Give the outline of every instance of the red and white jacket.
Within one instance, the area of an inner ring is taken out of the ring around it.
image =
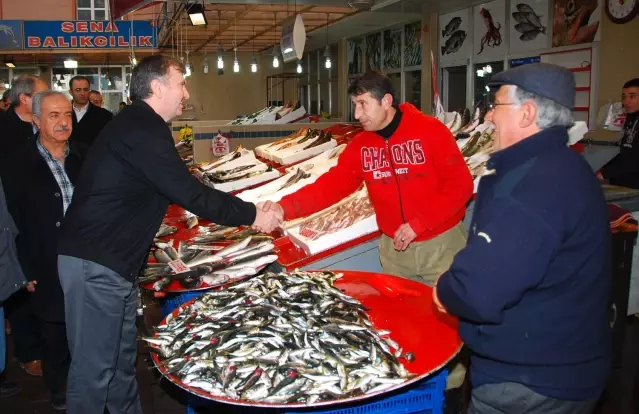
[[[403,116],[396,130],[388,141],[374,132],[361,132],[347,146],[335,166],[313,183],[282,199],[280,204],[284,210],[286,220],[303,217],[331,206],[352,193],[365,181],[371,202],[375,210],[379,229],[391,239],[400,225],[408,222],[417,236],[416,241],[428,240],[452,228],[464,217],[465,207],[473,192],[473,181],[470,173],[450,131],[437,119],[423,114],[412,105],[406,103],[399,106]]]

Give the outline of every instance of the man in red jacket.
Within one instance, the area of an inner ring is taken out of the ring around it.
[[[472,177],[450,131],[436,119],[425,115],[408,103],[397,105],[393,86],[389,78],[379,73],[370,72],[355,80],[348,90],[355,108],[355,118],[360,121],[364,131],[356,136],[340,157],[337,165],[313,183],[282,199],[279,203],[268,203],[263,207],[279,210],[286,220],[307,216],[330,206],[357,190],[362,183],[366,184],[370,199],[376,213],[378,225],[383,235],[380,242],[380,259],[384,272],[416,280],[432,286],[439,275],[448,269],[456,253],[466,245],[466,235],[461,225],[466,204],[473,192]]]

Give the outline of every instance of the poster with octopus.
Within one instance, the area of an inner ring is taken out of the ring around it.
[[[509,28],[510,32],[509,43],[509,47],[510,53],[514,53],[544,49],[549,47],[549,41],[550,29],[548,24],[549,20],[549,5],[548,0],[510,0],[510,9]]]
[[[439,37],[440,61],[444,64],[462,59],[466,60],[472,52],[472,33],[470,33],[471,8],[441,15],[439,17],[439,28],[440,26]]]
[[[487,57],[498,57],[502,58],[507,53],[506,32],[508,30],[506,24],[506,8],[505,0],[498,0],[478,5],[473,8],[474,42],[474,50],[475,56],[480,58]]]
[[[602,0],[554,0],[553,15],[552,46],[557,47],[587,43],[599,40],[601,9],[600,4]]]

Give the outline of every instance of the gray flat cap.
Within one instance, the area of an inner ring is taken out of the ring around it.
[[[490,79],[487,85],[492,88],[496,88],[503,85],[514,85],[526,91],[554,101],[561,105],[570,109],[574,109],[575,89],[575,82],[573,73],[568,69],[555,65],[544,63],[536,63],[524,65],[496,74]]]

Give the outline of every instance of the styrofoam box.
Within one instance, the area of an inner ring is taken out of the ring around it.
[[[256,203],[258,202],[267,200],[277,202],[286,195],[291,194],[303,187],[314,182],[319,176],[312,175],[282,190],[278,191],[276,190],[285,184],[287,180],[295,175],[296,171],[290,173],[286,174],[275,180],[258,188],[247,190],[242,192],[237,195],[242,200]]]
[[[305,106],[302,106],[296,110],[293,111],[277,120],[275,120],[271,123],[276,124],[285,124],[290,123],[306,115],[306,111],[304,107]]]
[[[312,157],[325,151],[333,148],[337,146],[337,142],[335,140],[331,139],[332,140],[316,147],[311,148],[297,152],[288,151],[288,149],[281,154],[275,153],[272,160],[282,165],[289,165],[302,160]],[[294,151],[294,147],[290,149]]]
[[[300,226],[297,226],[287,231],[292,243],[304,250],[306,254],[311,255],[319,253],[371,233],[378,231],[378,228],[375,213],[372,216],[360,221],[349,227],[323,236],[315,240],[310,240],[300,235],[299,232]]]
[[[337,163],[339,156],[335,159],[329,160],[327,159],[336,151],[343,150],[347,144],[342,144],[334,148],[326,151],[300,164],[296,165],[286,168],[286,171],[289,172],[295,171],[299,168],[306,170],[308,166],[312,166],[313,169],[318,168],[322,168],[318,166],[320,166],[325,164],[330,165],[327,169],[329,169]]]
[[[279,177],[280,176],[280,172],[276,170],[272,170],[272,171],[244,179],[239,180],[231,181],[227,183],[213,183],[212,187],[218,190],[225,192],[230,192],[239,190],[253,186]]]
[[[260,165],[267,167],[267,165],[257,159],[252,151],[248,151],[248,153],[244,154],[238,158],[223,164],[206,172],[209,173],[226,170],[245,165],[254,164],[257,166]]]

